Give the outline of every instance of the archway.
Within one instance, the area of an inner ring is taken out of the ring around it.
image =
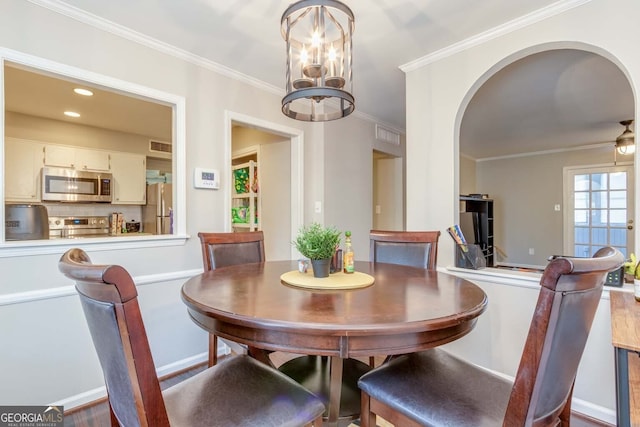
[[[531,48],[506,58],[486,72],[466,95],[457,117],[458,140],[460,151],[459,167],[460,193],[486,194],[495,199],[493,229],[497,260],[503,264],[530,267],[544,266],[548,255],[563,253],[563,200],[562,171],[564,167],[586,164],[614,164],[613,140],[625,129],[617,122],[635,117],[633,91],[625,70],[609,55],[592,46],[575,46],[545,45]],[[623,161],[633,163],[633,156],[627,156]]]

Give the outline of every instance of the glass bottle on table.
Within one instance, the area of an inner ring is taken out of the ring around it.
[[[354,254],[351,241],[351,232],[346,230],[345,235],[345,248],[343,256],[344,272],[349,274],[355,272],[354,265]]]

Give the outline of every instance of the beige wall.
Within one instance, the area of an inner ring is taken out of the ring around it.
[[[476,161],[468,157],[464,156],[460,156],[459,163],[460,194],[466,195],[479,192],[476,189]]]
[[[119,36],[113,32],[99,29],[31,2],[7,0],[0,3],[0,54],[28,55],[57,63],[64,67],[85,71],[184,98],[186,114],[184,128],[186,139],[183,176],[174,176],[174,182],[184,196],[186,209],[179,213],[187,226],[181,239],[142,243],[82,244],[94,262],[121,264],[130,271],[139,286],[140,302],[156,366],[161,374],[166,374],[205,360],[207,335],[189,319],[180,298],[180,287],[188,278],[202,270],[200,246],[196,234],[200,230],[222,231],[226,230],[228,189],[213,191],[192,188],[194,167],[218,168],[223,176],[229,176],[231,150],[226,132],[228,111],[298,131],[303,135],[303,181],[304,220],[330,223],[342,229],[353,228],[357,259],[368,258],[368,224],[359,218],[371,218],[371,153],[374,124],[353,114],[347,119],[326,123],[303,123],[286,118],[281,111],[281,92],[223,75],[210,63],[184,60],[184,53],[162,52]],[[58,259],[71,244],[49,244],[44,247],[0,243],[0,269],[2,276],[0,295],[0,340],[12,349],[0,353],[0,401],[4,404],[40,404],[60,402],[68,409],[85,401],[101,397],[103,378],[73,286],[57,270]],[[317,215],[313,209],[315,201],[321,201],[324,210]],[[352,199],[345,207],[345,196]]]
[[[49,143],[125,152],[130,152],[139,154],[148,155],[149,137],[145,136],[74,124],[61,121],[40,118],[17,113],[7,112],[5,116],[5,132],[6,136]]]
[[[613,164],[613,148],[601,148],[599,149],[570,151],[483,161],[477,162],[477,190],[481,193],[488,193],[494,201],[494,233],[495,243],[507,256],[498,256],[497,261],[512,264],[545,266],[549,255],[564,254],[563,241],[563,216],[565,212],[563,197],[563,167],[568,166]],[[562,207],[560,211],[553,210],[556,203]],[[529,248],[534,248],[534,255],[529,255]]]
[[[632,0],[591,0],[556,15],[527,25],[511,26],[508,31],[450,52],[440,52],[437,58],[413,64],[406,74],[407,103],[407,195],[422,191],[426,198],[407,198],[407,227],[444,229],[457,221],[459,208],[457,197],[461,189],[459,170],[459,128],[465,108],[476,90],[497,70],[529,54],[555,48],[583,49],[602,55],[618,65],[627,76],[634,91],[640,82],[640,56],[636,54],[636,40],[640,39],[640,26],[624,26],[612,31],[609,23],[640,14],[640,3]],[[607,313],[599,311],[594,327],[581,364],[573,398],[581,402],[580,410],[610,421],[615,399],[609,325]],[[513,376],[521,349],[518,345],[518,338],[526,333],[526,328],[516,327],[510,319],[521,319],[524,312],[517,311],[509,301],[492,298],[489,310],[480,320],[478,337],[489,354],[484,360],[478,360],[472,336],[455,343],[459,355],[491,369]],[[441,241],[438,266],[453,265],[453,242],[445,236]],[[601,304],[601,310],[608,310],[607,304]],[[494,347],[493,342],[506,343]],[[639,188],[636,173],[635,188]],[[638,109],[636,97],[636,123]],[[637,228],[635,241],[639,241]]]
[[[356,117],[348,117],[339,121],[335,121],[335,126],[326,128],[324,157],[326,186],[324,207],[325,223],[334,225],[341,230],[350,230],[352,234],[352,240],[356,260],[368,260],[369,232],[372,227],[372,216],[371,211],[373,196],[372,171],[373,142],[375,138],[375,129],[373,124],[363,125]]]
[[[404,230],[404,180],[403,159],[395,157],[384,157],[373,155],[373,220],[372,228],[380,230]]]

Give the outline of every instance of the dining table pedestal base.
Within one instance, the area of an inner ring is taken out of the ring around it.
[[[359,378],[371,369],[367,364],[355,359],[343,359],[338,357],[318,356],[311,355],[294,358],[283,364],[278,369],[318,396],[325,404],[327,408],[339,408],[338,414],[331,414],[326,411],[323,417],[326,426],[348,426],[354,420],[358,419],[360,415],[360,391],[357,384]],[[335,375],[333,382],[331,376],[333,370],[342,371],[340,376]],[[339,400],[337,405],[328,405],[332,399]],[[339,388],[332,389],[332,384],[340,384]],[[341,375],[342,379],[336,381]]]

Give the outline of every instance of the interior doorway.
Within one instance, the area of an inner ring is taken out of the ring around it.
[[[228,231],[262,230],[265,235],[265,256],[267,260],[289,260],[296,256],[291,241],[303,222],[302,194],[303,186],[303,135],[301,131],[240,114],[227,112],[226,176],[230,178],[222,183],[228,193],[225,217]],[[239,202],[234,180],[235,167],[239,164],[246,164],[251,172],[247,193],[252,193],[249,199]],[[250,209],[244,212],[250,219],[250,223],[239,223],[236,218],[238,207],[244,204],[253,206],[253,213]]]
[[[372,160],[373,164],[372,170],[373,174],[372,180],[373,184],[372,228],[379,230],[393,230],[400,231],[404,229],[404,205],[403,162],[401,157],[394,156],[377,150],[373,150]]]

